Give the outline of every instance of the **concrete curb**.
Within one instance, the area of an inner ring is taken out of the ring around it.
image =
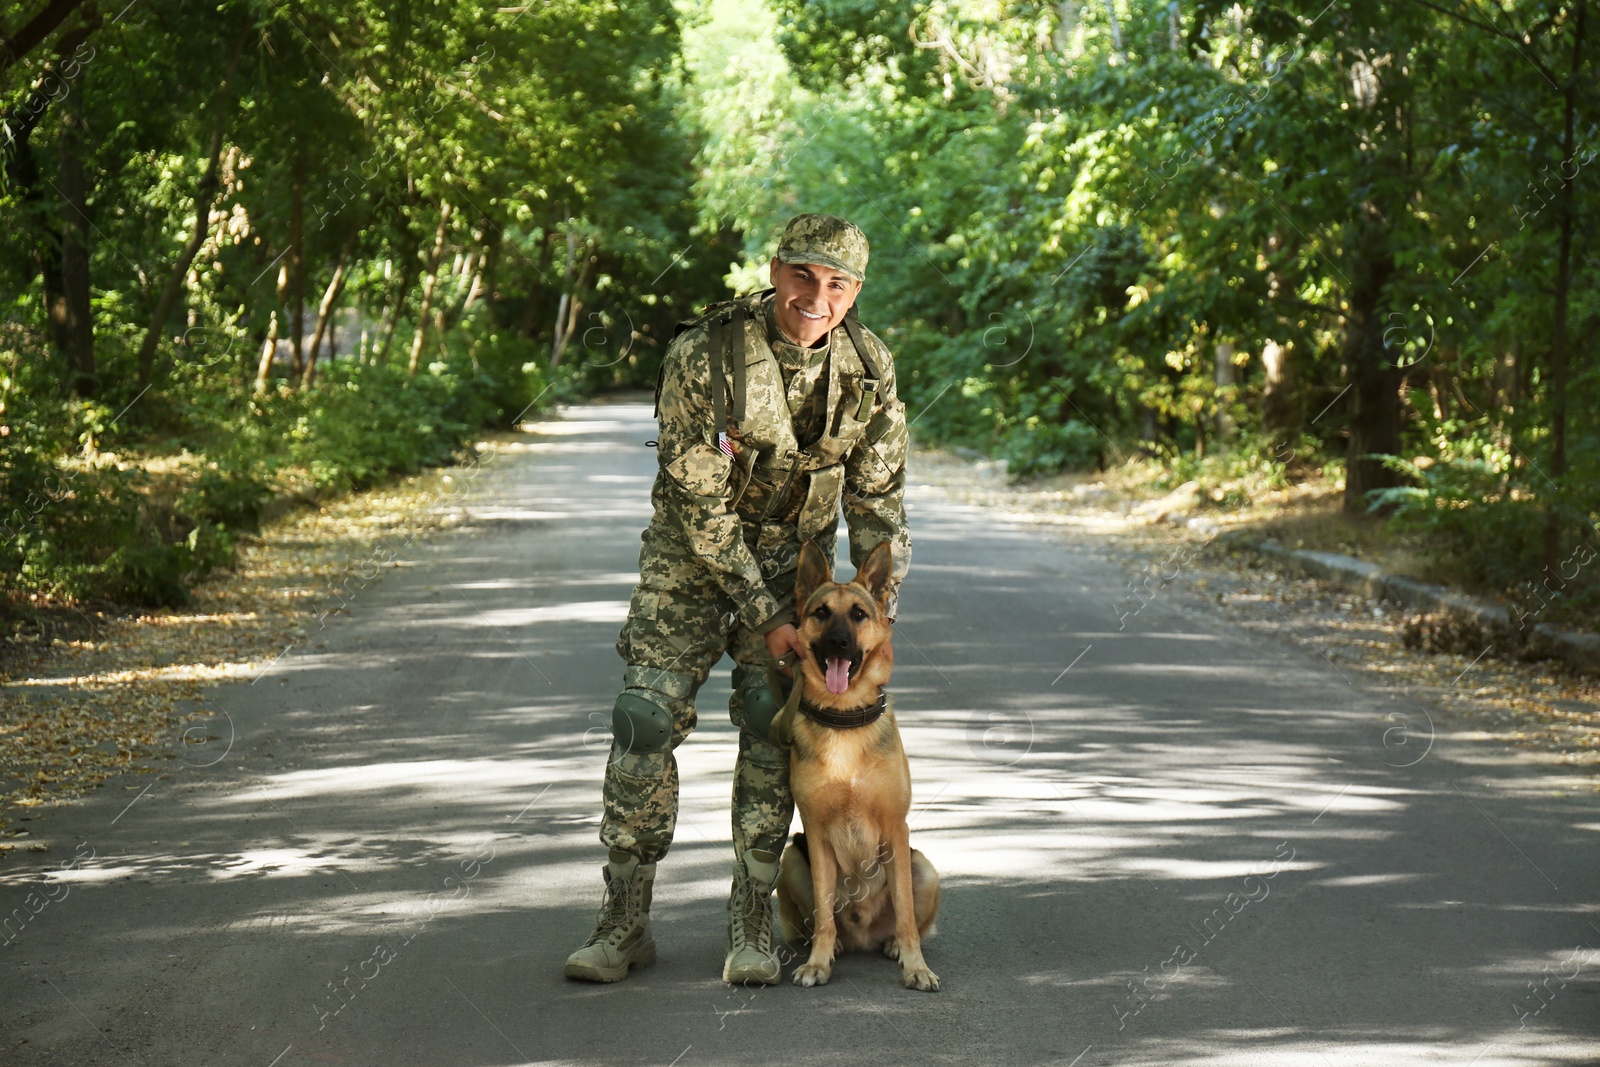
[[[1466,596],[1443,587],[1383,572],[1377,565],[1334,553],[1289,549],[1274,541],[1230,537],[1233,546],[1252,551],[1285,567],[1320,579],[1375,600],[1383,600],[1448,619],[1455,629],[1470,628],[1495,645],[1523,659],[1559,659],[1577,671],[1600,676],[1600,635],[1566,631],[1531,619],[1537,612],[1522,613],[1501,603]]]

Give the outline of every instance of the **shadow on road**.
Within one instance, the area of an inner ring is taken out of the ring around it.
[[[935,996],[901,990],[895,963],[847,956],[826,988],[729,989],[719,982],[730,855],[727,807],[736,734],[726,720],[727,662],[700,695],[700,728],[679,751],[684,786],[677,844],[661,866],[653,911],[662,962],[615,987],[564,982],[560,963],[588,932],[599,895],[599,781],[620,665],[611,647],[627,605],[650,468],[648,408],[617,404],[542,430],[521,459],[498,468],[473,507],[475,533],[445,537],[402,572],[365,590],[317,647],[289,656],[264,679],[215,693],[235,728],[221,759],[151,783],[115,784],[79,807],[51,815],[55,852],[7,869],[6,1062],[139,1063],[699,1064],[895,1062],[1105,1064],[1569,1064],[1600,1058],[1593,850],[1600,819],[1592,796],[1562,796],[1512,754],[1460,748],[1406,697],[1352,684],[1317,656],[1237,630],[1200,604],[1159,600],[1119,629],[1121,577],[1078,544],[995,524],[978,511],[913,493],[916,556],[897,633],[896,705],[917,780],[912,836],[946,880],[940,931],[927,953],[946,990]]]

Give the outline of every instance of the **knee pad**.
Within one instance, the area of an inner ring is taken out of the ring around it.
[[[662,752],[667,750],[672,733],[672,720],[670,708],[658,702],[662,695],[651,690],[637,689],[625,689],[618,697],[614,705],[612,725],[613,737],[622,751],[630,754]]]
[[[632,754],[665,752],[670,748],[674,730],[674,711],[693,696],[699,685],[693,677],[656,669],[630,666],[625,673],[625,687],[614,704],[612,725],[613,737],[621,751]]]
[[[740,665],[733,671],[733,687],[742,702],[744,723],[743,730],[763,742],[767,740],[771,723],[781,709],[781,705],[768,683],[765,667],[751,667]]]

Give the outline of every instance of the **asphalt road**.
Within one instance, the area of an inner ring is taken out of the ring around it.
[[[1496,1067],[1600,1062],[1600,921],[1596,901],[1596,795],[1506,749],[1472,746],[1430,725],[1430,709],[1352,681],[1310,648],[1241,631],[1204,603],[1164,593],[1130,615],[1126,576],[1062,533],[1015,527],[921,486],[908,494],[916,549],[897,627],[896,702],[916,780],[912,835],[945,879],[939,935],[926,947],[942,993],[903,990],[896,965],[876,956],[846,956],[825,988],[728,989],[719,980],[731,853],[727,809],[736,736],[725,716],[728,660],[702,694],[700,729],[679,751],[684,787],[678,843],[661,866],[654,910],[661,962],[614,987],[566,982],[560,965],[591,927],[604,857],[596,838],[608,715],[622,672],[612,645],[627,606],[654,463],[648,405],[609,404],[569,410],[471,474],[472,531],[402,548],[401,565],[355,574],[323,630],[251,681],[218,688],[208,705],[228,712],[170,780],[114,781],[84,802],[42,813],[30,826],[54,851],[12,856],[0,870],[0,904],[11,918],[0,963],[0,1063],[76,1065],[527,1064],[980,1063],[1251,1065],[1457,1064]]]

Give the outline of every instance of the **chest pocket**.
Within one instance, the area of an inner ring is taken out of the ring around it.
[[[840,394],[838,403],[831,416],[824,438],[811,448],[814,453],[824,457],[830,462],[838,462],[855,447],[871,418],[876,400],[874,390],[877,382],[865,382],[862,374],[858,373],[841,373],[839,381]]]
[[[837,525],[844,471],[842,464],[811,471],[808,490],[797,521],[797,528],[801,541],[812,540],[829,531],[830,526]]]

